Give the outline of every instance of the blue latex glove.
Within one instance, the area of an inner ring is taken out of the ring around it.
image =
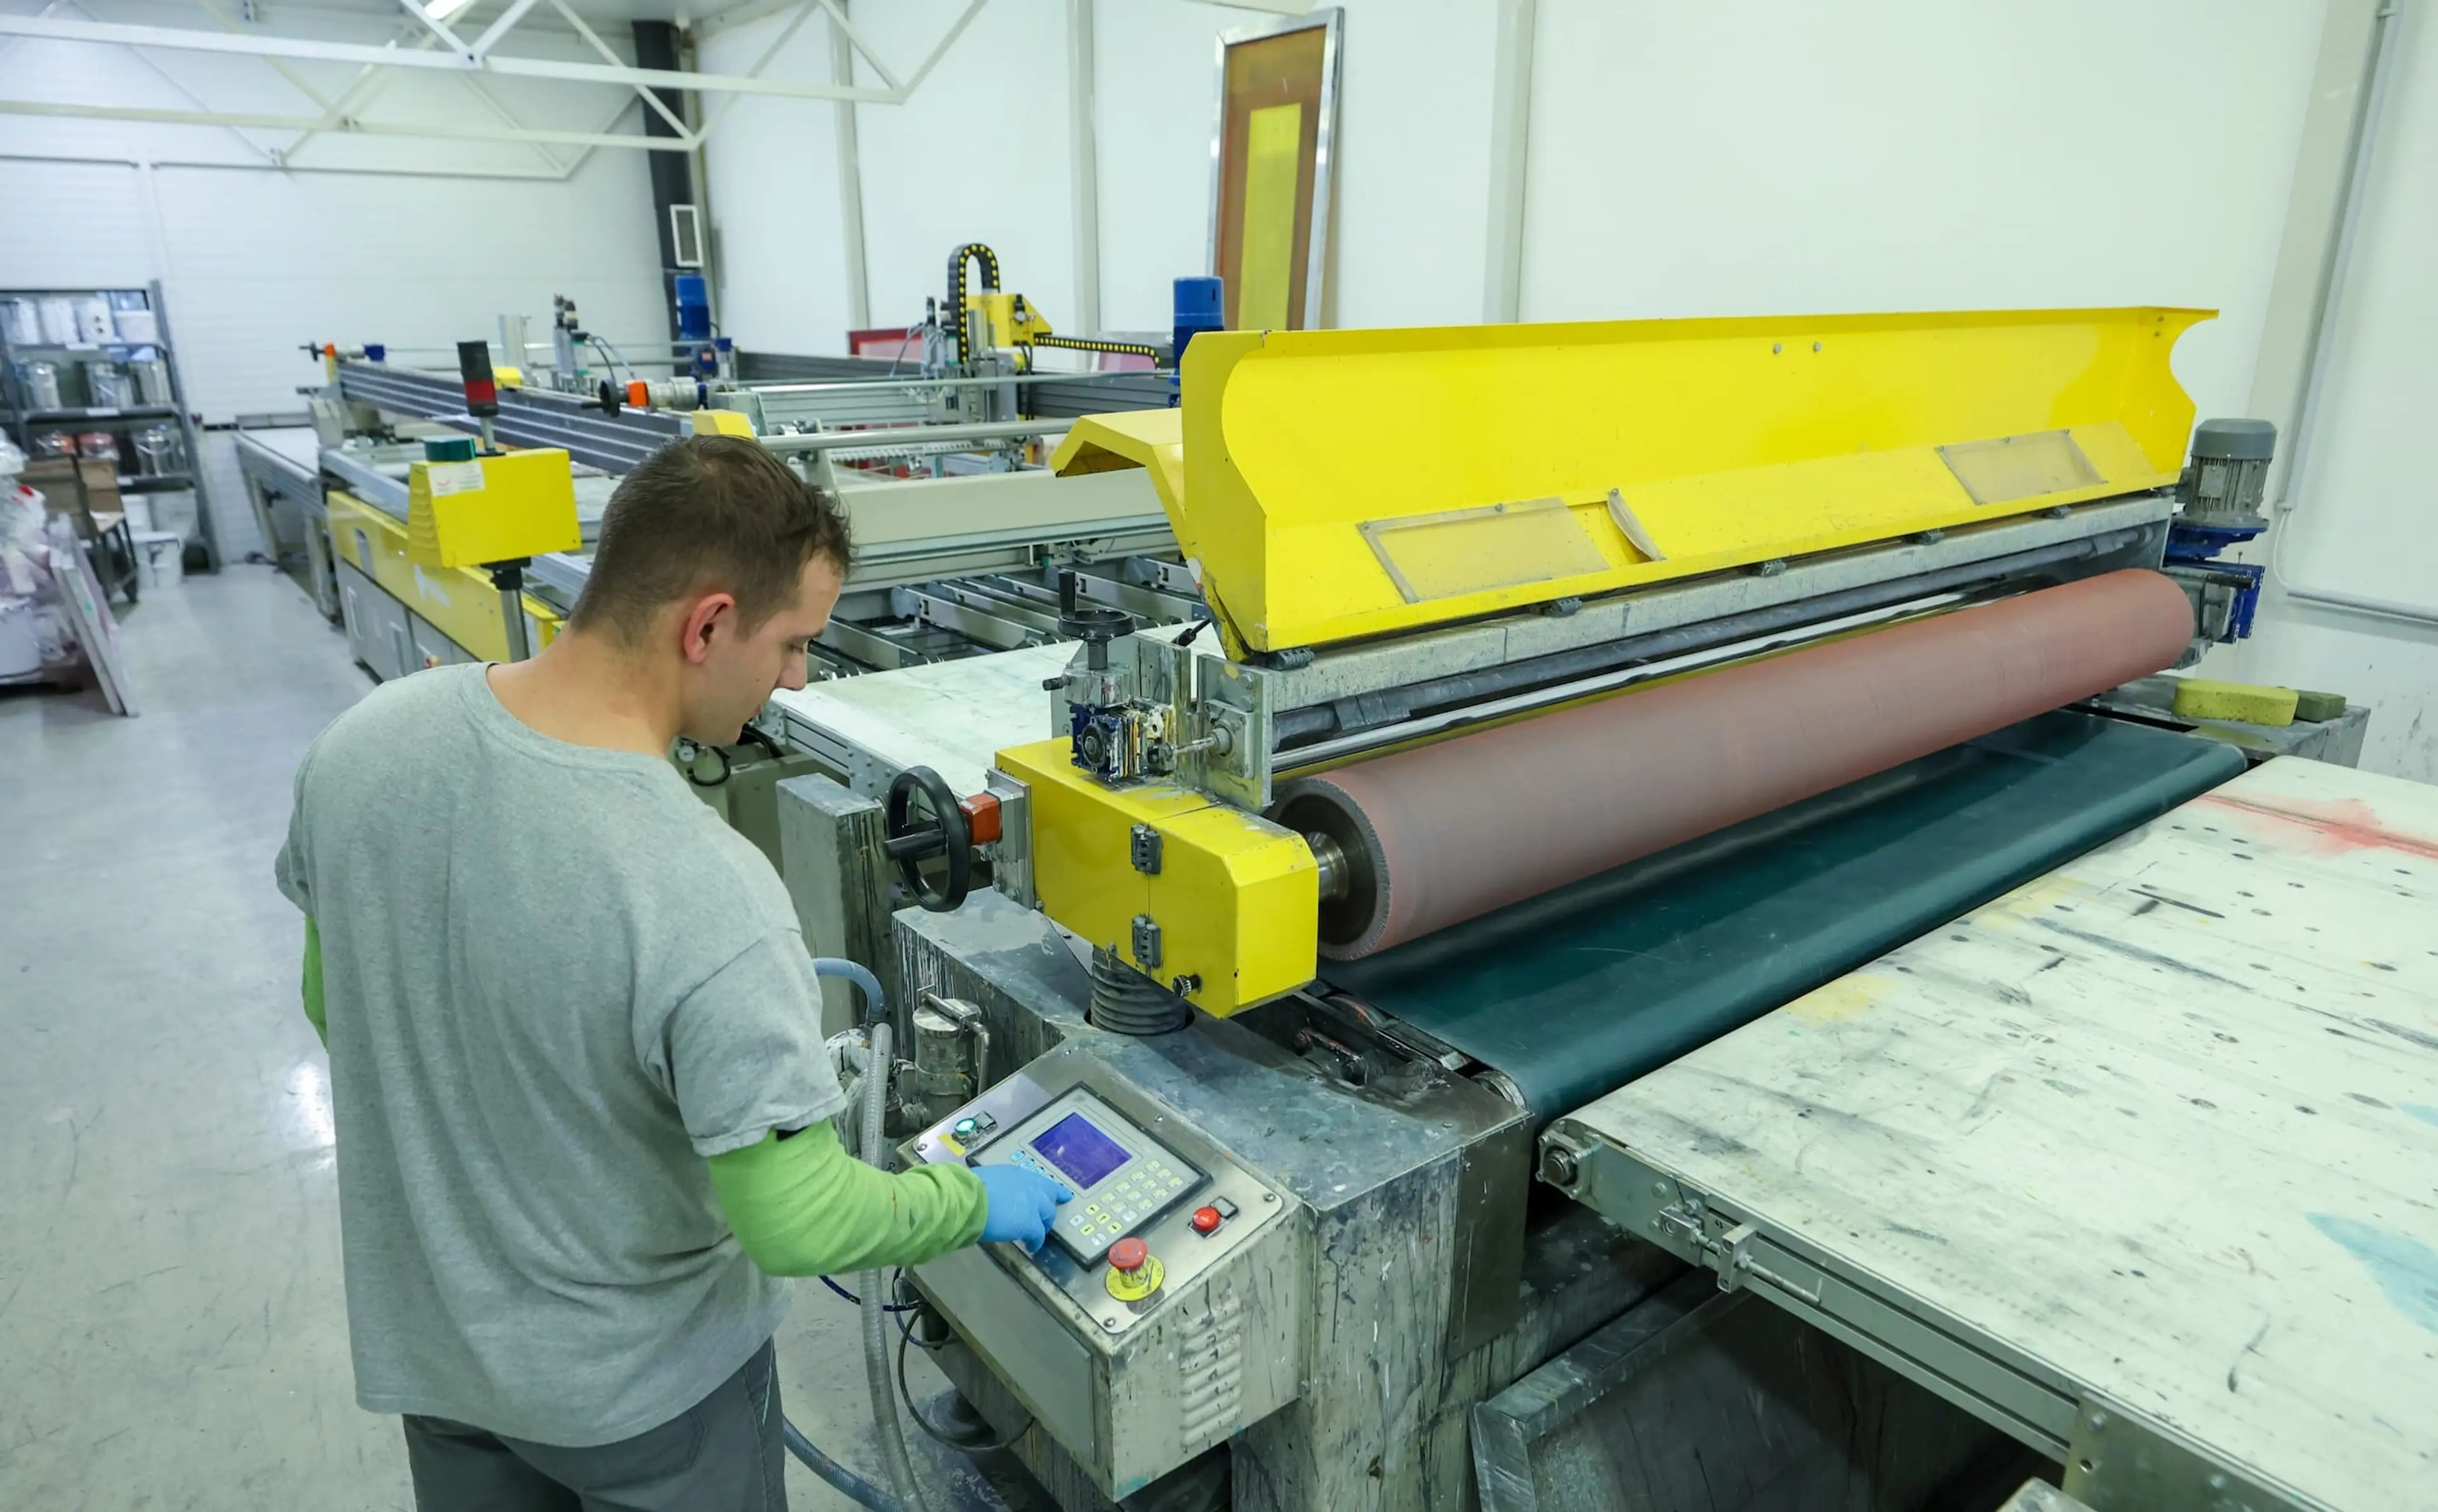
[[[973,1173],[984,1186],[987,1208],[980,1239],[985,1242],[1015,1242],[1028,1252],[1037,1251],[1056,1218],[1055,1207],[1071,1200],[1073,1194],[1068,1187],[1039,1173],[1010,1165],[992,1164],[973,1168]]]

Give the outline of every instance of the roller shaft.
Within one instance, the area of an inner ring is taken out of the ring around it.
[[[1292,829],[1324,834],[1346,853],[1342,894],[1322,905],[1321,954],[1352,959],[1550,890],[2169,666],[2187,645],[2194,623],[2182,589],[2160,573],[2128,570],[1643,689],[1621,696],[1350,765],[1283,785],[1274,814]]]

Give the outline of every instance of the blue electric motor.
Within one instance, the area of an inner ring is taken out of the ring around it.
[[[2182,507],[2171,524],[2164,567],[2194,595],[2199,628],[2205,639],[2230,644],[2250,635],[2266,568],[2225,558],[2221,554],[2266,532],[2270,523],[2261,511],[2276,437],[2274,424],[2257,419],[2223,418],[2201,421],[2192,442],[2191,458],[2175,493]]]
[[[1191,338],[1199,332],[1224,328],[1224,280],[1215,276],[1184,276],[1174,280],[1173,360],[1180,363]]]
[[[678,273],[672,281],[680,341],[701,342],[711,340],[711,313],[706,277],[698,273]]]

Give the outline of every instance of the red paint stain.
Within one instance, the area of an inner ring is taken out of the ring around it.
[[[2368,849],[2389,850],[2438,862],[2438,841],[2404,835],[2386,829],[2376,811],[2360,800],[2349,799],[2326,802],[2290,800],[2283,806],[2274,806],[2213,793],[2195,801],[2235,810],[2270,820],[2283,828],[2301,831],[2305,849],[2322,855],[2337,855]]]

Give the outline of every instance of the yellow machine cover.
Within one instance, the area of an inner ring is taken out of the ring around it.
[[[465,567],[580,549],[581,539],[569,453],[556,448],[535,448],[446,463],[417,461],[411,465],[408,540],[411,558],[420,566],[444,568]]]
[[[2168,362],[2177,337],[2210,310],[2138,308],[1655,321],[1408,329],[1205,333],[1183,362],[1183,406],[1079,421],[1054,460],[1068,473],[1145,466],[1238,653],[1318,645],[1989,519],[2171,483],[2179,474],[2195,410]]]

